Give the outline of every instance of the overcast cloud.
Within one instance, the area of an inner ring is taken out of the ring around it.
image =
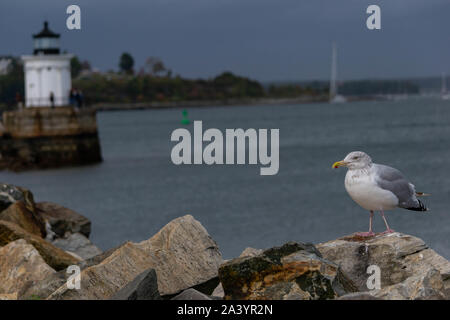
[[[9,54],[18,55],[32,53],[31,35],[40,31],[44,20],[48,20],[53,31],[61,33],[62,48],[90,61],[91,65],[102,70],[117,69],[119,55],[126,50],[135,57],[136,69],[140,68],[148,56],[159,56],[174,73],[186,77],[210,77],[227,70],[263,81],[325,79],[329,78],[331,47],[333,39],[338,43],[339,79],[345,79],[423,76],[438,75],[444,71],[450,74],[450,0],[400,0],[378,1],[356,0],[120,0],[0,0],[0,55]],[[366,9],[369,4],[377,4],[381,7],[382,29],[378,31],[370,31],[365,27]],[[69,4],[78,4],[82,11],[82,31],[71,31],[66,28],[66,9]]]

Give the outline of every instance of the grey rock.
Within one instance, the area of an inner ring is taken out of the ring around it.
[[[445,300],[444,286],[440,272],[435,269],[431,269],[425,274],[420,274],[409,277],[405,280],[397,284],[389,286],[379,290],[374,290],[369,292],[372,296],[385,300]]]
[[[218,284],[217,271],[223,260],[217,245],[201,224],[190,215],[186,215],[170,222],[155,235],[148,240],[137,243],[128,242],[111,251],[105,253],[88,260],[81,272],[81,290],[68,290],[64,285],[52,294],[49,299],[67,300],[88,299],[108,299],[143,272],[150,268],[155,269],[157,275],[158,287],[161,296],[167,296],[174,295],[188,288],[194,288],[207,294],[211,293]],[[97,260],[102,262],[93,265]]]
[[[97,247],[86,237],[80,233],[76,233],[72,234],[68,233],[65,238],[58,238],[50,242],[57,247],[69,252],[74,253],[80,257],[85,260],[93,257],[98,255],[103,252]]]
[[[158,289],[157,281],[157,277],[156,273],[154,269],[148,269],[139,275],[131,282],[114,294],[111,300],[160,300],[161,298]]]
[[[0,183],[0,212],[4,210],[14,203],[18,201],[22,201],[30,208],[34,207],[34,202],[33,195],[30,191],[24,188],[5,183]]]
[[[219,284],[214,290],[211,295],[212,296],[218,298],[223,299],[225,295],[223,287],[221,283],[219,283]]]
[[[343,270],[355,283],[360,291],[368,291],[367,284],[368,277],[367,268],[371,265],[379,266],[381,273],[381,291],[376,296],[385,299],[424,299],[427,295],[436,297],[445,296],[450,299],[447,289],[450,285],[448,277],[450,273],[450,262],[428,247],[423,240],[412,236],[398,233],[381,234],[368,238],[362,238],[356,235],[352,235],[317,245],[324,258],[328,259],[341,266]],[[438,271],[439,275],[435,273],[429,273],[433,270]],[[443,287],[441,288],[437,279],[439,279]],[[433,285],[428,285],[432,279]],[[373,290],[370,294],[375,294]]]
[[[190,289],[185,290],[171,299],[172,300],[212,300],[210,297],[194,289],[190,288]]]
[[[251,257],[256,256],[264,252],[263,251],[262,249],[257,249],[249,247],[247,247],[240,255],[239,257],[243,257],[247,256]]]
[[[53,241],[57,237],[56,233],[55,233],[52,231],[50,223],[47,221],[45,221],[45,229],[46,233],[45,240],[49,242]]]
[[[86,268],[94,266],[99,264],[102,262],[117,251],[120,251],[122,247],[128,246],[128,242],[127,242],[125,243],[124,243],[104,251],[104,252],[95,256],[82,261],[79,264],[82,270],[86,269]]]
[[[383,300],[380,298],[378,298],[374,296],[369,293],[365,292],[357,292],[353,293],[350,293],[337,298],[337,300]]]
[[[59,237],[64,237],[66,232],[75,233],[80,233],[89,238],[91,230],[91,224],[90,220],[78,213],[72,210],[57,204],[49,202],[37,202],[36,205],[36,210],[45,220],[49,222],[52,231]]]

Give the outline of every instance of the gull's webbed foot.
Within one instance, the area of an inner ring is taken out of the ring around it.
[[[365,237],[370,237],[375,236],[375,233],[371,231],[367,232],[359,232],[355,233],[356,236]]]

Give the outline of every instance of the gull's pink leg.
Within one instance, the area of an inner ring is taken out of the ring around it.
[[[375,234],[372,230],[372,225],[374,213],[371,209],[370,213],[369,224],[369,231],[367,232],[360,232],[356,233],[356,235],[364,237],[368,237],[376,235]]]
[[[383,219],[387,229],[385,230],[387,231],[383,232],[383,234],[396,232],[394,230],[390,228],[384,215],[384,212],[382,211],[380,211],[381,215]]]

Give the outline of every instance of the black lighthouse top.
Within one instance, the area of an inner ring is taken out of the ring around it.
[[[48,23],[49,22],[45,21],[43,30],[37,34],[33,35],[34,41],[34,55],[43,54],[59,54],[60,52],[59,43],[59,39],[60,35],[51,31],[48,27]]]

